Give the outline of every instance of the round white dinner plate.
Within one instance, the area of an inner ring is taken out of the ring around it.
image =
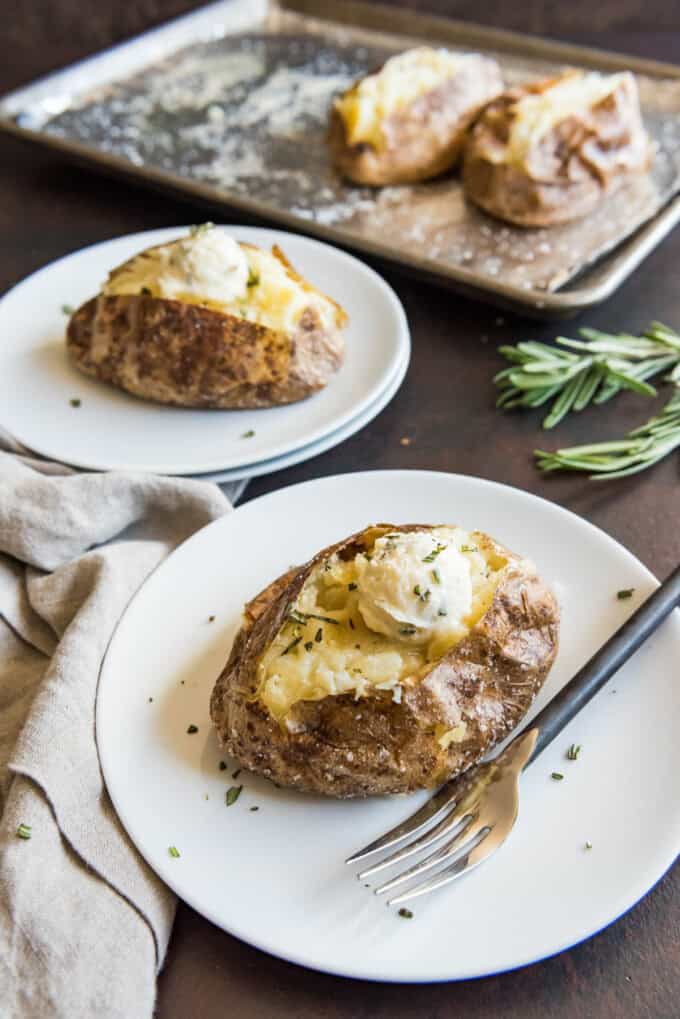
[[[97,741],[107,787],[124,826],[149,864],[191,906],[236,937],[285,959],[340,975],[379,980],[419,982],[477,977],[525,965],[571,946],[612,922],[637,902],[671,866],[680,848],[680,803],[678,799],[680,695],[680,619],[676,612],[522,777],[520,820],[507,842],[490,860],[453,886],[414,902],[412,919],[405,919],[370,892],[343,862],[346,856],[410,814],[426,795],[341,801],[294,793],[249,774],[219,769],[220,753],[209,722],[208,701],[213,683],[226,660],[243,602],[295,562],[372,521],[452,522],[484,530],[534,561],[559,598],[563,614],[559,658],[533,710],[541,708],[656,586],[655,579],[634,556],[598,529],[564,509],[522,491],[470,477],[415,471],[384,471],[330,477],[283,489],[250,502],[197,533],[157,569],[132,601],[112,639],[101,673],[97,705]],[[577,761],[566,760],[566,749],[575,741],[583,747]],[[235,804],[226,806],[226,789],[244,785]],[[617,600],[616,591],[634,587],[633,598]]]
[[[383,410],[396,394],[400,387],[406,374],[411,355],[407,353],[402,362],[398,365],[393,377],[385,389],[372,404],[342,427],[314,443],[302,447],[280,457],[241,467],[231,470],[195,476],[197,480],[202,480],[221,483],[257,477],[278,471],[313,458],[343,442],[368,424]]]
[[[377,273],[352,256],[319,241],[272,229],[226,226],[231,236],[268,248],[278,243],[300,273],[340,303],[348,311],[345,363],[323,391],[303,401],[283,407],[251,411],[195,410],[165,406],[142,400],[82,375],[68,360],[63,339],[66,321],[62,306],[76,307],[96,293],[110,270],[143,249],[179,237],[186,228],[178,227],[129,235],[89,247],[54,262],[14,287],[0,302],[0,425],[22,444],[41,455],[79,467],[100,470],[138,470],[169,474],[197,474],[231,469],[282,456],[335,432],[367,409],[385,389],[409,350],[409,331],[403,307],[394,292]]]

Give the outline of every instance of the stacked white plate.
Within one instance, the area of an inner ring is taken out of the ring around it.
[[[380,276],[357,259],[326,244],[297,235],[269,229],[221,226],[237,239],[268,248],[278,243],[300,274],[343,306],[348,314],[345,364],[322,392],[294,405],[253,411],[186,410],[146,402],[81,375],[68,361],[63,340],[67,313],[97,293],[110,270],[143,249],[181,236],[185,227],[144,232],[97,244],[54,262],[14,287],[0,302],[0,427],[25,447],[42,456],[84,469],[149,471],[167,475],[199,476],[213,481],[230,481],[269,473],[310,458],[340,443],[372,420],[394,396],[404,377],[410,359],[410,337],[404,309],[394,292]]]

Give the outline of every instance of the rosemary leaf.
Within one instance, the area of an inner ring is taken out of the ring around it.
[[[641,426],[633,430],[623,439],[561,449],[551,452],[536,449],[535,454],[539,469],[550,472],[555,470],[588,471],[592,479],[601,480],[626,477],[646,469],[664,458],[680,446],[680,389],[678,389],[660,413]]]
[[[510,365],[496,374],[494,381],[499,393],[496,406],[503,410],[532,409],[553,402],[543,422],[544,429],[555,428],[571,411],[580,412],[591,404],[601,405],[625,389],[647,396],[655,396],[656,390],[648,380],[669,372],[669,380],[680,384],[680,335],[662,323],[652,322],[644,334],[637,336],[627,333],[612,334],[590,328],[579,329],[579,339],[563,336],[556,337],[555,346],[533,341],[520,342],[514,346],[501,346],[498,350]]]

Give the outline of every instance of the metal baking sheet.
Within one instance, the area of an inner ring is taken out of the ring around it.
[[[118,171],[124,170],[148,182],[172,186],[220,204],[235,206],[382,256],[466,291],[540,315],[569,313],[607,297],[678,219],[680,199],[672,200],[680,188],[680,69],[390,10],[390,35],[377,29],[388,16],[374,7],[323,0],[277,4],[256,0],[226,0],[7,96],[0,104],[0,126]],[[647,130],[655,143],[656,155],[650,173],[632,178],[584,221],[547,229],[522,230],[495,221],[467,203],[456,175],[421,185],[372,189],[348,186],[329,164],[325,139],[328,111],[334,95],[395,52],[424,39],[462,50],[473,48],[497,57],[509,85],[541,77],[567,66],[633,69],[637,76]]]

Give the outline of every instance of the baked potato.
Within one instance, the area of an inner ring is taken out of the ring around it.
[[[629,71],[606,76],[595,72],[570,71],[558,77],[508,90],[487,106],[472,129],[463,160],[463,187],[468,198],[487,212],[503,220],[525,227],[549,226],[584,217],[629,174],[646,170],[651,163],[652,149],[643,126],[635,78]]]
[[[329,144],[332,160],[343,175],[356,183],[375,186],[416,182],[434,177],[451,168],[458,160],[468,127],[481,108],[503,89],[500,67],[493,59],[476,54],[455,54],[442,49],[419,47],[390,58],[379,70],[360,79],[334,103],[331,111]]]
[[[304,566],[284,574],[246,605],[243,622],[212,693],[210,711],[222,747],[244,767],[287,787],[339,797],[408,792],[438,785],[469,768],[519,723],[545,680],[557,652],[559,613],[556,601],[531,564],[482,533],[449,526],[379,524],[368,528],[320,552]]]
[[[161,403],[198,408],[261,408],[296,402],[323,388],[342,363],[344,351],[343,328],[347,316],[339,306],[298,275],[277,246],[270,253],[250,244],[236,242],[220,229],[208,224],[175,241],[145,250],[111,272],[100,294],[79,307],[68,321],[66,340],[69,355],[80,371],[141,397]]]

